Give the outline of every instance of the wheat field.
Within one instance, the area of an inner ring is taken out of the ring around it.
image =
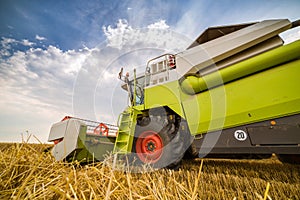
[[[181,168],[176,171],[168,170],[164,169],[151,172],[139,173],[130,173],[122,171],[114,170],[105,162],[92,163],[87,165],[81,165],[78,163],[70,163],[56,162],[49,152],[43,152],[50,145],[42,144],[30,144],[26,143],[12,144],[1,143],[0,146],[0,199],[171,199],[230,199],[234,200],[241,199],[300,199],[300,165],[283,164],[274,157],[270,159],[256,160],[242,160],[200,159],[183,161]]]

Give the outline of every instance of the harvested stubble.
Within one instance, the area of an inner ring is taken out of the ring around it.
[[[270,185],[270,189],[268,195],[268,199],[300,199],[300,166],[285,164],[280,163],[276,158],[258,161],[252,160],[216,160],[206,159],[204,160],[202,169],[200,168],[201,160],[188,161],[184,161],[182,167],[178,171],[162,170],[144,173],[128,173],[120,171],[114,171],[108,166],[102,163],[95,163],[82,166],[77,163],[68,163],[56,162],[49,152],[44,154],[45,145],[35,145],[23,143],[21,144],[4,144],[0,145],[0,199],[262,199],[268,182]]]

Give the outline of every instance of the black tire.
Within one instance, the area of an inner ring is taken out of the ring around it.
[[[300,155],[298,154],[277,154],[277,158],[283,163],[296,164],[300,164]]]
[[[179,131],[179,120],[169,120],[167,116],[152,116],[150,119],[150,123],[145,126],[136,125],[135,138],[133,145],[134,156],[136,159],[136,164],[146,164],[150,165],[154,168],[159,168],[178,169],[181,161],[187,148],[185,148],[185,137],[183,137],[183,132]],[[152,147],[151,140],[153,136],[153,141],[159,140],[161,142],[153,142],[155,143]],[[160,145],[162,146],[161,151],[155,148]],[[159,157],[152,153],[156,151],[159,153]],[[140,144],[146,144],[147,148],[143,145]],[[155,155],[152,157],[150,156]]]
[[[188,160],[197,158],[198,156],[198,152],[196,148],[196,145],[193,143],[191,143],[191,145],[189,147],[186,151],[183,158],[184,159]]]

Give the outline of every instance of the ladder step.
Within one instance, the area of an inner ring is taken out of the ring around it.
[[[128,139],[128,137],[124,138],[121,138],[116,140],[116,142],[121,142],[129,140]]]
[[[130,123],[132,121],[130,120],[123,121],[122,119],[121,124],[124,123]]]
[[[119,127],[119,130],[114,149],[115,154],[116,153],[129,153],[127,152],[130,151],[131,146],[129,145],[132,144],[134,130],[132,130],[131,126],[136,126],[133,123],[136,117],[135,113],[130,111],[131,112],[123,112],[121,116]]]
[[[125,120],[123,121],[122,119],[121,124],[124,123],[131,123],[131,120]]]
[[[126,125],[125,124],[121,124],[119,128],[119,129],[123,130],[121,129],[128,129],[129,126],[130,128],[130,124]]]
[[[125,140],[120,140],[116,141],[116,143],[127,143],[129,141]]]
[[[123,114],[122,119],[130,118],[130,115],[124,115]]]
[[[118,146],[116,150],[117,150],[118,153],[126,151],[127,147],[127,145],[123,145],[125,146]]]
[[[119,133],[123,134],[121,133],[129,134],[130,130],[128,129],[126,130],[119,130]]]

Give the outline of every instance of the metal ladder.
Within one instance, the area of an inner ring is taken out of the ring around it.
[[[119,124],[119,130],[115,144],[113,153],[124,154],[131,152],[132,148],[132,145],[134,137],[135,128],[136,124],[137,113],[131,106],[130,108],[124,111],[120,116],[121,120]]]

